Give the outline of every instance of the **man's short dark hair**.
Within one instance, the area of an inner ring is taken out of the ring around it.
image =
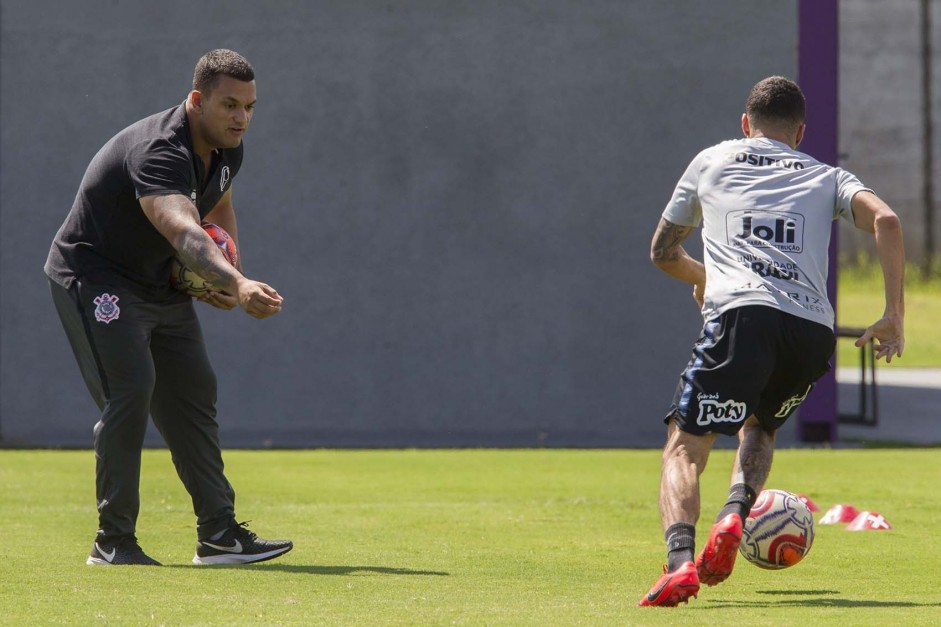
[[[796,127],[804,122],[806,105],[804,96],[799,86],[793,81],[781,76],[771,76],[760,81],[752,88],[746,103],[745,111],[753,123],[774,126]]]
[[[210,92],[215,86],[220,76],[225,75],[246,82],[253,81],[255,77],[253,67],[242,55],[227,49],[217,49],[206,53],[196,64],[193,80],[193,89],[205,93]]]

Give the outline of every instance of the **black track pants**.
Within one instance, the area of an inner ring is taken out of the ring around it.
[[[234,492],[224,474],[216,419],[216,379],[207,355],[201,329],[190,298],[182,302],[156,303],[141,300],[124,287],[83,284],[77,280],[68,290],[50,280],[53,299],[88,389],[101,410],[100,421],[95,425],[96,491],[99,515],[99,533],[106,536],[134,534],[140,505],[139,493],[141,453],[149,414],[170,449],[177,473],[191,496],[197,520],[198,537],[207,537],[228,526],[234,519]]]

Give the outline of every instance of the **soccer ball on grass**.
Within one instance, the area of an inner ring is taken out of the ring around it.
[[[740,553],[750,562],[764,569],[781,569],[790,567],[801,561],[810,550],[814,539],[814,519],[807,505],[795,494],[783,490],[767,489],[760,493],[744,524],[742,539],[739,548]]]

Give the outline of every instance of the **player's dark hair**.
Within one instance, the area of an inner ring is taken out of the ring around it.
[[[225,75],[246,82],[253,81],[255,77],[253,67],[242,55],[227,49],[218,49],[208,52],[199,59],[195,68],[193,80],[193,89],[205,93],[210,92],[215,86],[220,76]]]
[[[760,125],[795,127],[804,122],[806,106],[805,98],[799,86],[793,81],[781,76],[771,76],[760,81],[754,85],[747,99],[745,111],[753,123]]]

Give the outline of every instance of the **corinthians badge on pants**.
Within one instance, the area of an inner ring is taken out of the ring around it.
[[[114,320],[118,319],[120,313],[120,309],[117,304],[119,297],[104,293],[100,296],[95,297],[94,302],[96,306],[94,312],[96,321],[103,322],[107,324]]]

